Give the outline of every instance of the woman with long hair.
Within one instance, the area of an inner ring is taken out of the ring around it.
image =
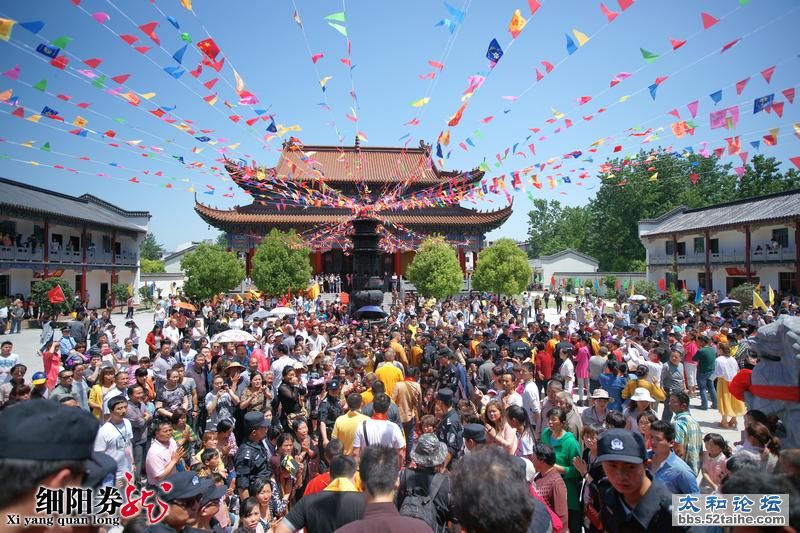
[[[638,429],[644,440],[646,449],[649,453],[652,449],[651,442],[651,431],[652,425],[658,418],[652,409],[648,409],[638,414],[637,423]]]
[[[580,531],[582,520],[580,496],[581,477],[573,462],[574,458],[580,457],[580,446],[575,436],[570,432],[566,430],[567,413],[559,408],[552,408],[545,414],[548,427],[542,431],[541,442],[553,448],[556,456],[556,463],[554,467],[564,479],[567,491],[567,499],[570,527],[570,531]]]
[[[739,371],[738,361],[731,355],[731,350],[728,343],[724,342],[720,342],[717,349],[719,355],[715,361],[715,369],[712,375],[712,380],[716,377],[716,385],[718,410],[721,416],[720,427],[734,429],[738,426],[736,418],[744,415],[746,411],[746,407],[744,403],[736,398],[730,393],[729,386],[730,383]]]
[[[515,451],[513,452],[516,456],[525,458],[532,461],[534,456],[536,440],[535,442],[534,432],[529,419],[528,415],[523,408],[517,405],[510,405],[506,410],[506,417],[509,425],[516,431],[517,441],[517,446]]]
[[[515,454],[517,447],[517,435],[515,429],[506,421],[505,411],[501,402],[496,400],[492,400],[486,406],[484,410],[483,419],[484,426],[486,430],[487,443],[491,444],[495,444],[503,448],[509,454]]]
[[[113,389],[116,388],[115,381],[115,373],[113,368],[109,367],[105,367],[100,370],[99,378],[97,382],[90,390],[88,402],[92,413],[96,418],[100,419],[102,414],[103,403],[106,395]]]
[[[255,480],[251,483],[250,492],[258,500],[261,517],[260,522],[265,531],[269,531],[276,526],[280,519],[286,512],[286,502],[279,497],[280,491],[276,482],[272,477],[262,477]]]
[[[261,516],[259,503],[256,497],[249,497],[241,501],[239,517],[239,526],[236,528],[235,533],[268,533],[261,524]]]
[[[249,385],[242,393],[239,404],[239,408],[244,412],[255,411],[263,413],[271,406],[272,395],[271,391],[267,391],[264,386],[264,380],[262,375],[256,372],[251,376]]]
[[[163,337],[162,328],[159,324],[155,324],[152,329],[147,335],[145,341],[148,347],[151,359],[160,350],[161,342]]]
[[[573,457],[573,465],[583,480],[580,494],[580,498],[584,513],[584,527],[590,532],[599,531],[587,517],[587,508],[590,504],[593,509],[601,509],[599,481],[605,476],[601,463],[597,462],[598,452],[598,441],[605,428],[599,424],[590,424],[583,427],[581,435],[584,447],[581,457]]]
[[[781,447],[779,439],[771,433],[767,426],[759,422],[751,422],[745,429],[745,442],[734,450],[733,456],[746,455],[757,461],[762,466],[760,467],[768,472],[773,472],[777,465]]]

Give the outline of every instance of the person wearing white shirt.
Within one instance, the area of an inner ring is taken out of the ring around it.
[[[242,330],[244,326],[243,320],[237,313],[233,313],[228,323],[230,329],[235,330]]]
[[[180,332],[178,328],[174,319],[170,319],[167,327],[163,327],[162,333],[164,337],[169,339],[175,347],[180,346]]]
[[[353,456],[357,459],[366,447],[376,445],[397,450],[400,459],[404,461],[406,442],[402,429],[396,424],[388,420],[387,412],[391,403],[389,396],[384,393],[378,393],[373,399],[373,415],[371,419],[365,420],[360,424],[356,430],[353,442]]]
[[[535,426],[540,416],[541,406],[540,404],[539,389],[534,380],[535,372],[535,365],[529,361],[521,363],[521,375],[524,386],[522,394],[522,406],[529,418],[531,424]]]
[[[162,327],[166,319],[166,312],[165,308],[161,305],[157,305],[154,312],[154,323]]]
[[[95,439],[94,451],[104,453],[114,459],[117,465],[115,484],[118,488],[123,488],[126,484],[125,473],[133,471],[133,433],[130,421],[125,418],[127,412],[128,402],[121,396],[115,396],[109,400],[108,404],[110,416],[108,421],[100,427]]]
[[[516,384],[514,380],[514,377],[511,371],[505,371],[500,378],[500,383],[503,389],[498,395],[498,399],[502,402],[503,407],[506,408],[511,405],[516,405],[523,408],[523,399],[521,395],[516,392]]]
[[[191,338],[183,338],[180,345],[180,350],[176,352],[175,356],[178,362],[183,363],[186,367],[192,365],[197,352],[191,348],[192,342]]]

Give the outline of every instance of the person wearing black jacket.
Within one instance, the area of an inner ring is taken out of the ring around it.
[[[283,369],[282,376],[282,382],[278,389],[278,399],[281,411],[280,416],[280,421],[286,432],[291,430],[291,419],[303,411],[303,397],[307,391],[300,383],[294,367],[288,365]]]
[[[442,469],[442,465],[447,455],[447,445],[439,440],[432,434],[422,434],[410,455],[414,466],[401,472],[397,497],[397,506],[402,515],[418,517],[409,513],[409,506],[404,510],[403,504],[408,496],[416,496],[430,499],[430,505],[434,505],[435,524],[428,524],[435,531],[440,531],[444,529],[449,521],[453,520],[450,508],[450,487],[449,478]],[[436,492],[431,494],[433,488]]]

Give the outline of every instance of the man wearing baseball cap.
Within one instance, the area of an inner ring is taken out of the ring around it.
[[[193,530],[192,526],[196,524],[199,516],[199,512],[204,495],[214,491],[213,482],[207,479],[200,479],[194,471],[177,472],[163,481],[170,484],[170,491],[159,490],[159,498],[169,505],[169,509],[161,521],[148,527],[145,531],[149,533],[175,533],[188,532]]]
[[[672,526],[671,511],[671,492],[647,471],[646,447],[642,436],[622,429],[611,429],[602,434],[598,443],[598,456],[596,460],[601,463],[610,485],[601,489],[601,499],[600,520],[605,531],[620,532],[676,531]],[[590,517],[595,510],[589,510]]]
[[[257,411],[250,411],[244,415],[244,423],[247,440],[239,448],[234,460],[234,464],[236,471],[236,484],[241,500],[246,499],[249,495],[249,487],[256,478],[271,476],[270,464],[266,450],[262,442],[266,436],[269,424],[262,413]]]
[[[0,477],[3,481],[3,489],[0,493],[0,516],[5,517],[9,515],[35,516],[36,492],[40,486],[52,489],[60,489],[70,486],[80,486],[97,487],[107,480],[112,480],[117,465],[113,460],[101,453],[92,453],[98,428],[97,419],[87,412],[53,402],[25,401],[7,408],[0,412],[0,427],[7,431],[0,431]],[[12,529],[20,532],[42,530],[36,526],[29,528],[20,526]]]
[[[453,460],[460,458],[463,448],[463,430],[459,413],[453,408],[454,394],[452,390],[447,388],[442,388],[437,391],[437,404],[439,409],[444,413],[440,422],[436,430],[436,435],[439,440],[447,445],[448,452],[444,462],[444,466],[450,468]]]

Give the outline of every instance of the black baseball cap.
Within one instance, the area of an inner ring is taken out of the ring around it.
[[[263,413],[256,411],[252,411],[245,414],[244,421],[245,428],[248,433],[257,428],[263,427],[267,427],[269,425],[264,416]]]
[[[473,423],[469,423],[464,425],[463,434],[463,438],[473,440],[474,442],[481,443],[486,442],[486,432],[484,426],[480,424]]]
[[[203,483],[210,482],[210,486],[208,486],[202,496],[200,504],[201,508],[216,500],[220,499],[225,495],[227,488],[224,484],[220,485],[213,484],[213,481],[207,479],[200,482]]]
[[[618,461],[635,464],[642,464],[646,459],[646,448],[645,443],[641,435],[621,429],[611,429],[602,434],[598,442],[598,456],[596,460],[599,462],[610,461]]]
[[[202,495],[211,488],[207,485],[212,482],[209,480],[204,480],[198,476],[195,472],[189,471],[175,473],[163,481],[170,486],[169,490],[160,490],[161,498],[168,502],[192,498]]]

